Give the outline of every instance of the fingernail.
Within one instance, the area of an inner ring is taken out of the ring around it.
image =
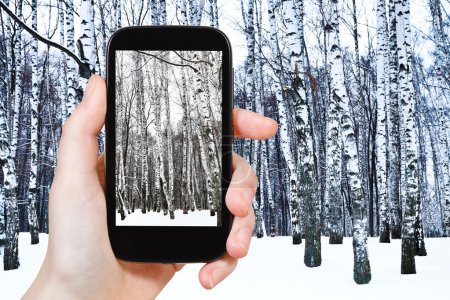
[[[88,98],[94,89],[96,84],[96,81],[95,76],[91,76],[86,86],[83,97],[83,100]]]
[[[244,228],[243,228],[239,230],[237,234],[237,242],[240,247],[245,250],[245,253],[248,253],[248,247],[245,245],[248,239],[251,234],[248,229]]]

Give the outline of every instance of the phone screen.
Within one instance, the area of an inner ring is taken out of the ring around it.
[[[116,226],[221,226],[222,192],[221,184],[222,164],[221,142],[222,136],[222,51],[123,50],[115,52],[116,92],[115,101],[116,147],[115,160]]]

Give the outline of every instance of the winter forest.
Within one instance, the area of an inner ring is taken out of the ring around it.
[[[449,118],[450,82],[450,0],[235,0],[231,1],[205,0],[40,0],[0,0],[0,246],[5,270],[19,268],[18,232],[30,232],[32,244],[39,243],[39,234],[48,232],[48,193],[54,174],[58,142],[64,122],[79,102],[89,75],[93,73],[105,75],[105,54],[108,37],[118,28],[131,25],[200,25],[217,27],[229,35],[233,43],[234,65],[234,105],[266,115],[279,123],[279,133],[272,139],[260,141],[236,139],[233,150],[250,161],[260,180],[253,206],[256,216],[255,237],[292,236],[292,244],[305,244],[304,262],[309,267],[321,266],[321,236],[327,236],[330,244],[342,244],[344,237],[353,237],[354,279],[360,285],[371,280],[370,252],[367,246],[367,237],[377,237],[380,243],[388,243],[393,239],[402,239],[398,257],[399,271],[403,274],[416,273],[415,256],[426,256],[426,237],[450,237],[450,122]],[[162,124],[155,134],[144,135],[134,127],[128,131],[133,140],[133,170],[123,170],[118,185],[119,193],[133,193],[135,201],[118,204],[122,217],[129,218],[128,210],[160,209],[170,217],[173,209],[190,210],[194,205],[208,211],[214,205],[211,195],[200,195],[193,172],[202,172],[202,140],[208,133],[197,132],[200,123],[209,123],[209,129],[220,128],[218,123],[204,116],[216,114],[203,107],[192,108],[186,103],[189,121],[185,129],[183,121],[167,126],[167,103],[161,105],[160,115],[150,103],[149,113],[131,121],[146,124]],[[174,74],[143,75],[147,80],[133,83],[154,87],[168,83]],[[180,159],[185,150],[194,154],[190,166],[190,177],[177,170],[188,166],[176,164],[166,158]],[[138,179],[135,191],[126,191],[126,171],[137,178],[148,176],[150,184],[146,188]],[[187,202],[169,202],[179,197],[170,194],[175,184],[189,185]],[[175,92],[178,106],[189,99],[190,91],[176,85]],[[218,140],[219,134],[212,129],[204,145],[206,152]],[[165,151],[150,150],[146,155],[138,150],[146,141],[155,148],[164,147]],[[160,188],[166,201],[152,199],[149,191]],[[194,137],[192,144],[182,143],[183,129]],[[161,145],[159,135],[172,136],[168,145]],[[213,80],[207,84],[215,93],[218,78],[208,77]],[[184,68],[186,81],[196,77],[188,68]],[[143,105],[133,93],[127,93],[126,97],[134,97],[134,105]],[[143,192],[150,196],[149,202],[142,201]],[[103,135],[98,140],[103,151]],[[133,105],[125,100],[122,105]]]
[[[151,226],[220,226],[222,192],[221,187],[221,116],[222,82],[221,73],[222,63],[221,52],[215,51],[117,51],[116,58],[116,188],[117,210],[120,215],[116,216],[116,225]],[[165,220],[155,216],[154,212],[167,216]]]

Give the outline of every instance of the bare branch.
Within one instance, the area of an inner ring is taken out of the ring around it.
[[[38,40],[47,45],[55,48],[66,53],[70,57],[75,60],[79,67],[79,72],[81,77],[85,78],[89,78],[91,74],[90,70],[88,65],[83,63],[78,56],[63,46],[48,39],[43,37],[35,31],[29,27],[12,12],[4,2],[0,0],[0,8],[3,10],[18,24],[31,35]]]

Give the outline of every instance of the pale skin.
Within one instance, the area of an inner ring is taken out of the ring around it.
[[[154,299],[177,272],[183,268],[183,264],[136,263],[118,260],[113,254],[108,237],[104,188],[105,169],[103,155],[98,156],[97,136],[104,124],[106,111],[106,88],[104,80],[98,76],[92,76],[89,82],[82,101],[64,125],[58,151],[58,157],[54,180],[50,190],[49,207],[49,236],[47,252],[39,273],[23,298],[32,299]],[[258,183],[257,178],[247,161],[238,155],[233,153],[233,176],[226,197],[226,205],[234,216],[231,232],[226,244],[227,252],[221,259],[203,265],[198,274],[200,284],[207,289],[212,289],[234,271],[239,259],[247,256],[254,225],[254,213],[251,205]],[[277,130],[277,124],[273,120],[242,109],[233,109],[233,121],[235,137],[241,138],[262,139],[273,137]]]

